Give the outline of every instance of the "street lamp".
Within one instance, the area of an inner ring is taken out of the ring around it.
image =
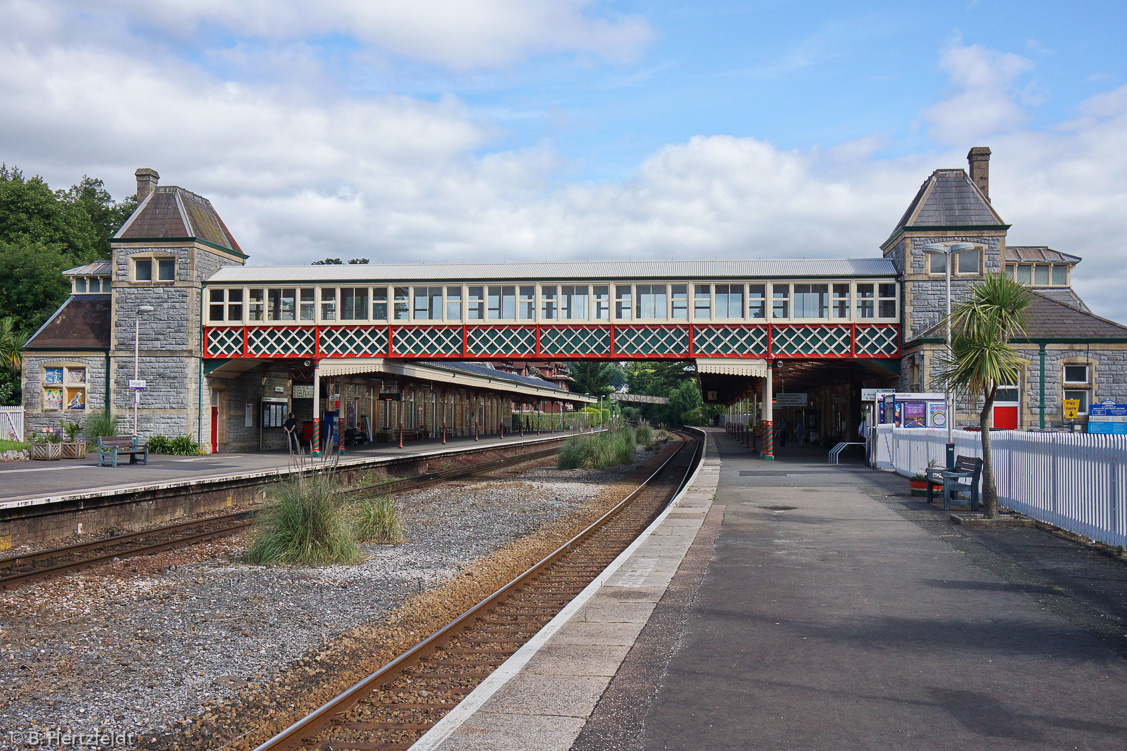
[[[148,313],[155,311],[155,307],[146,305],[142,305],[137,308],[137,315],[135,321],[134,373],[134,381],[139,381],[139,336],[140,320],[141,314]],[[134,394],[133,417],[133,434],[135,438],[138,434],[138,407],[140,400],[141,388],[134,388]]]
[[[920,246],[921,250],[928,255],[940,255],[944,256],[946,290],[946,316],[945,321],[947,354],[949,359],[953,357],[952,342],[952,332],[950,319],[951,313],[951,274],[952,264],[955,254],[974,249],[974,244],[967,242],[957,242],[950,245],[945,245],[941,243],[933,243]],[[954,408],[950,385],[945,382],[945,416],[947,431],[946,454],[946,466],[949,470],[954,469],[955,461],[955,453],[952,432],[952,425],[954,417]]]

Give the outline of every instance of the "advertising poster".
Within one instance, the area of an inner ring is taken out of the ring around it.
[[[945,428],[947,425],[947,413],[945,404],[933,402],[927,402],[928,414],[928,427]]]
[[[1096,434],[1127,435],[1127,404],[1118,404],[1110,401],[1097,405],[1090,405],[1089,410],[1088,432]]]
[[[902,421],[902,426],[908,428],[919,428],[927,426],[927,407],[926,402],[920,401],[907,401],[903,403]]]

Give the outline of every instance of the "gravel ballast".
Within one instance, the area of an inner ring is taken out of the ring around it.
[[[121,561],[0,594],[0,748],[18,748],[29,731],[136,733],[141,748],[252,748],[255,744],[461,612],[559,544],[625,494],[655,452],[639,451],[637,464],[612,470],[558,470],[545,461],[494,474],[489,481],[459,481],[396,496],[408,541],[400,546],[364,545],[365,560],[358,565],[317,567],[250,566],[243,561],[250,536],[230,537],[190,548]]]

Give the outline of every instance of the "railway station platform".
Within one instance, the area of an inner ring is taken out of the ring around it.
[[[147,465],[123,463],[116,467],[99,467],[96,452],[83,459],[2,463],[0,467],[0,509],[47,504],[86,495],[130,492],[142,489],[168,489],[184,484],[271,476],[291,468],[293,459],[287,451],[246,453],[220,453],[196,456],[149,455]],[[384,458],[400,458],[479,448],[537,442],[559,437],[561,432],[539,434],[507,434],[502,440],[494,434],[476,441],[472,437],[449,438],[444,445],[440,439],[406,441],[402,449],[392,443],[373,443],[348,447],[339,461],[342,468]]]
[[[418,751],[678,749],[1040,749],[1120,747],[1127,730],[1127,566],[1040,529],[986,529],[956,527],[937,509],[908,497],[903,478],[856,465],[828,465],[822,451],[782,450],[775,463],[761,462],[721,431],[710,431],[705,464],[683,496],[578,599],[412,747]]]

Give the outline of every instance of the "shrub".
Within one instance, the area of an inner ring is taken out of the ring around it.
[[[64,422],[61,423],[61,427],[67,438],[67,442],[77,442],[83,431],[82,424],[76,421],[72,422]]]
[[[84,425],[85,436],[88,442],[92,443],[96,443],[98,437],[110,437],[118,435],[119,422],[118,417],[104,410],[91,413],[87,418]]]
[[[388,544],[397,544],[404,541],[404,534],[398,518],[398,510],[396,504],[390,497],[382,496],[373,499],[364,499],[359,506],[359,518],[356,528],[357,539],[361,542],[370,542]]]
[[[649,448],[653,445],[655,437],[654,429],[646,423],[641,423],[635,430],[635,436],[637,443]]]
[[[188,436],[184,435],[171,438],[159,434],[148,437],[146,444],[150,453],[187,456],[199,454],[200,446]]]
[[[251,564],[284,563],[310,565],[321,565],[358,562],[361,557],[353,528],[341,511],[333,472],[319,472],[278,483],[271,488],[270,500],[256,518],[255,537],[247,557]]]

